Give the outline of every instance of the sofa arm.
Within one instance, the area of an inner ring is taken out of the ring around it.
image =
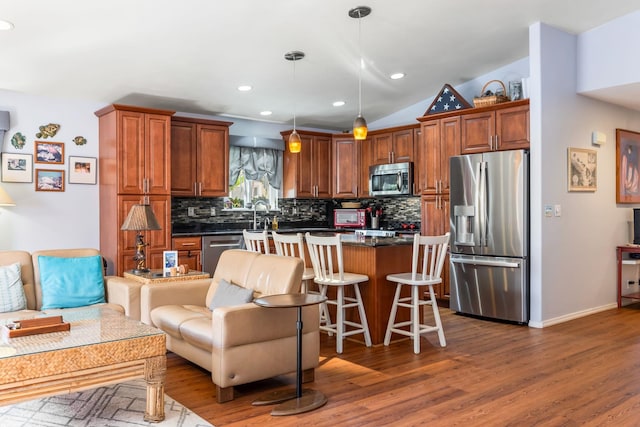
[[[105,276],[106,299],[108,303],[116,304],[123,307],[126,315],[135,320],[140,320],[140,289],[143,285],[140,282],[122,277],[116,276]]]
[[[253,302],[230,307],[221,307],[214,310],[212,314],[212,326],[213,332],[212,340],[214,348],[228,348],[248,344],[275,340],[288,337],[296,336],[297,308],[269,308],[257,306]],[[302,307],[303,333],[307,334],[319,330],[319,311],[317,305]]]
[[[153,325],[150,314],[153,309],[160,306],[169,305],[189,305],[206,306],[206,296],[211,283],[211,278],[186,281],[166,282],[155,284],[145,284],[141,287],[140,296],[140,320],[149,325]]]

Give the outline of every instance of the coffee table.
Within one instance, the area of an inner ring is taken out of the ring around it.
[[[129,319],[122,314],[104,307],[85,307],[87,308],[61,310],[51,314],[62,315],[64,321],[71,324],[70,331],[42,334],[13,338],[3,338],[0,349],[0,406],[46,396],[70,393],[144,377],[147,384],[147,399],[144,421],[157,422],[164,420],[164,384],[166,373],[166,348],[164,332],[140,322]],[[1,325],[20,319],[18,314],[15,318],[0,320]],[[45,317],[39,313],[21,318]]]

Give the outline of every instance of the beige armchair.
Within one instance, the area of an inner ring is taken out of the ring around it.
[[[260,307],[251,302],[209,309],[221,280],[252,290],[254,297],[299,292],[304,265],[299,258],[268,255],[242,250],[227,250],[222,254],[212,279],[205,279],[158,284],[146,284],[141,289],[141,311],[142,321],[167,332],[167,349],[210,371],[217,390],[217,401],[221,403],[233,399],[233,386],[296,372],[296,329],[297,309],[271,309]],[[303,307],[303,353],[302,357],[303,381],[313,381],[315,369],[319,361],[319,318],[317,306]]]

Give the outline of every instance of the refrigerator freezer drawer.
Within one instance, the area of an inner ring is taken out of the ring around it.
[[[450,301],[450,308],[457,312],[497,319],[526,323],[529,319],[528,271],[526,258],[518,258],[481,257],[453,254],[450,257],[450,276],[451,280]]]

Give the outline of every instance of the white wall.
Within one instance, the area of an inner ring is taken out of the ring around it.
[[[92,113],[105,105],[93,103],[30,96],[15,92],[0,90],[0,110],[10,111],[10,128],[1,142],[1,151],[34,155],[34,143],[39,126],[54,122],[62,126],[55,137],[41,140],[65,143],[64,165],[50,165],[33,163],[34,168],[53,169],[65,169],[65,192],[35,192],[35,183],[12,183],[0,182],[0,186],[11,196],[16,203],[15,207],[0,207],[0,250],[21,250],[32,251],[40,249],[87,247],[99,248],[99,208],[98,185],[68,184],[68,156],[98,157],[98,138],[97,117]],[[26,136],[26,145],[21,151],[11,146],[11,138],[17,131]],[[86,145],[78,146],[71,142],[75,136],[84,136],[88,141]]]
[[[615,206],[616,174],[615,149],[615,127],[640,130],[640,115],[636,112],[576,94],[577,66],[577,37],[543,24],[534,24],[530,30],[531,104],[531,222],[532,271],[531,275],[532,309],[530,326],[544,326],[615,306],[616,300],[616,246],[627,242],[627,223],[632,211],[626,206]],[[567,147],[594,149],[598,156],[597,192],[567,192]],[[561,205],[563,216],[547,218],[543,215],[545,205]],[[607,143],[600,147],[591,144],[591,133],[596,130],[607,134]]]

